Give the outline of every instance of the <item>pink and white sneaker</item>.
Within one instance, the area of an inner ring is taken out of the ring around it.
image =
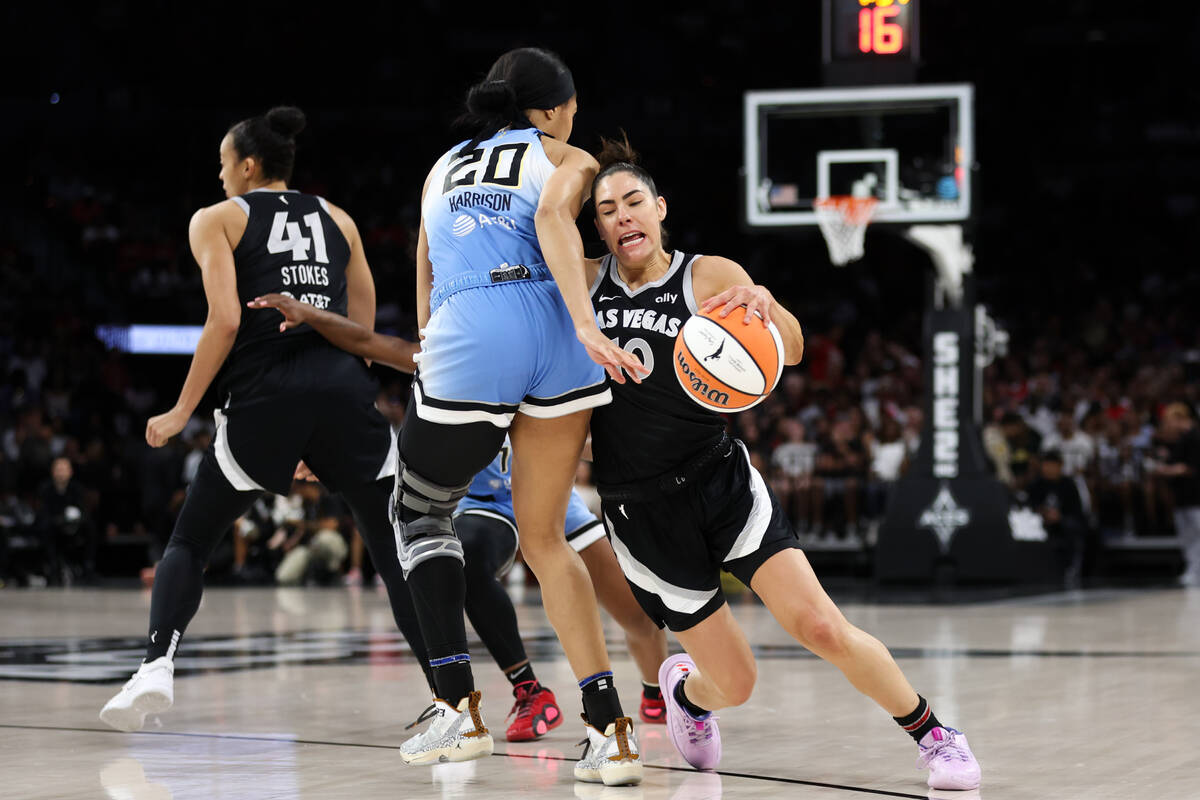
[[[981,781],[980,767],[969,746],[965,735],[953,728],[935,727],[925,735],[919,743],[920,753],[917,765],[919,769],[929,768],[928,784],[932,789],[951,790],[969,790],[979,788]]]
[[[686,761],[695,768],[701,770],[713,769],[719,764],[722,751],[720,734],[716,723],[717,718],[711,711],[701,719],[694,718],[675,698],[675,686],[696,666],[687,654],[678,654],[663,661],[658,674],[658,680],[666,706],[666,722],[671,738],[677,749]]]

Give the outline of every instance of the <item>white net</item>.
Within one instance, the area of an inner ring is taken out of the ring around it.
[[[865,232],[879,201],[873,197],[857,197],[844,195],[818,199],[813,203],[819,227],[827,244],[831,260],[834,265],[841,266],[861,258],[864,253]]]

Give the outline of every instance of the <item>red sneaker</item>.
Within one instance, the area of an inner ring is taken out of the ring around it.
[[[666,706],[665,701],[661,696],[657,699],[650,699],[643,694],[641,700],[640,713],[640,717],[643,722],[654,724],[666,724]]]
[[[508,728],[506,734],[507,741],[514,742],[536,740],[563,722],[562,714],[551,691],[535,681],[526,681],[514,687],[515,704],[509,714],[510,718],[515,714],[516,718]]]

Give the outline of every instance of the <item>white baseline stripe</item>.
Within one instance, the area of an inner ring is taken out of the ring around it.
[[[612,534],[611,542],[621,568],[628,580],[644,590],[658,596],[666,606],[677,613],[688,614],[697,612],[717,594],[717,589],[704,591],[687,589],[670,583],[658,577],[644,565],[635,559],[618,537],[610,519],[606,518],[607,527]]]
[[[229,446],[227,435],[227,419],[220,409],[214,409],[214,415],[216,426],[216,434],[214,442],[214,449],[218,464],[222,472],[231,485],[238,491],[250,491],[254,490],[265,491],[264,487],[255,482],[238,464]]]
[[[749,555],[758,549],[771,519],[773,509],[770,495],[761,476],[749,461],[749,455],[744,445],[739,440],[737,444],[750,467],[751,493],[753,497],[753,503],[746,524],[723,561],[726,562]]]

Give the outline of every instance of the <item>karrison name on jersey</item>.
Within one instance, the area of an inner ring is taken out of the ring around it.
[[[328,271],[326,267],[315,265],[301,264],[281,267],[281,277],[283,286],[298,285],[314,285],[329,286],[330,282]]]
[[[454,214],[464,207],[485,207],[498,212],[510,212],[513,195],[509,193],[490,193],[470,191],[465,191],[448,197],[449,211]]]
[[[680,318],[666,315],[651,309],[608,309],[599,311],[596,316],[598,325],[601,330],[618,326],[626,328],[638,328],[663,334],[674,338],[679,332],[682,322]]]

